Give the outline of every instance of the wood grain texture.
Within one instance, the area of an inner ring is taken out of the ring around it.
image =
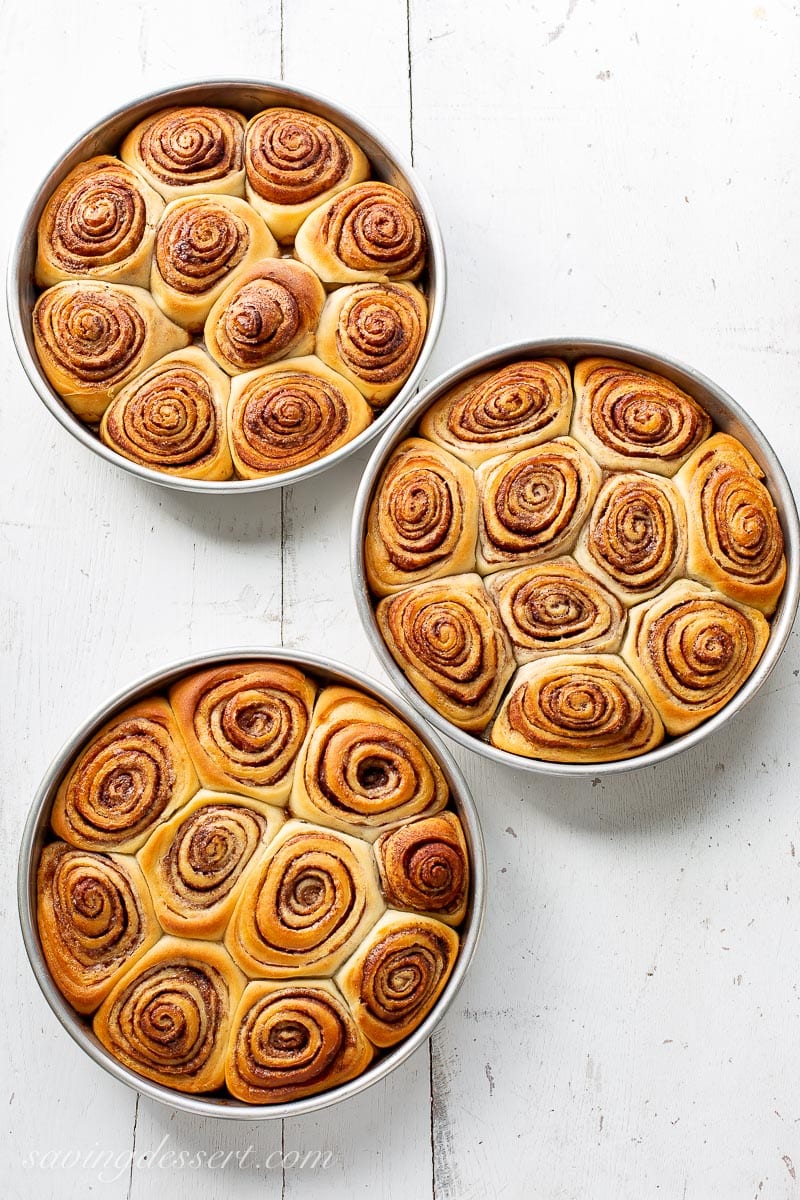
[[[9,1197],[263,1197],[561,1200],[583,1197],[794,1197],[800,1165],[796,954],[800,925],[795,743],[800,722],[800,648],[796,632],[761,695],[721,733],[663,768],[576,783],[525,776],[458,752],[483,814],[489,862],[489,901],[483,939],[465,987],[431,1042],[392,1076],[352,1101],[302,1120],[238,1125],[190,1118],[137,1098],[89,1062],[58,1026],[33,982],[18,935],[13,888],[18,843],[29,800],[46,765],[82,715],[144,670],[193,651],[234,644],[283,644],[316,650],[380,675],[352,605],[347,554],[352,499],[368,452],[295,488],[239,498],[188,498],[140,483],[90,455],[53,422],[28,385],[0,321],[0,434],[7,449],[0,531],[3,677],[12,700],[2,725],[0,859],[3,876],[5,1180]],[[7,254],[29,195],[58,153],[98,115],[149,89],[205,76],[280,77],[352,105],[409,155],[437,204],[449,258],[448,308],[427,379],[466,356],[507,340],[575,334],[634,341],[691,363],[729,390],[759,421],[800,491],[800,425],[793,384],[800,355],[800,207],[795,176],[800,18],[792,0],[719,6],[579,0],[492,6],[473,0],[388,0],[377,9],[365,0],[233,0],[228,7],[120,2],[111,17],[99,0],[3,7],[0,150],[16,184],[1,193],[0,249]],[[167,1134],[172,1150],[252,1150],[250,1168],[92,1170],[25,1167],[31,1150],[154,1152]],[[329,1169],[264,1167],[275,1151],[330,1150]],[[91,70],[75,70],[65,45],[91,52]]]

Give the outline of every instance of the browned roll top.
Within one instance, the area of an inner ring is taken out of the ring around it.
[[[246,223],[230,208],[210,197],[191,197],[170,206],[158,228],[155,244],[155,260],[160,274],[165,283],[183,294],[198,295],[207,291],[232,271],[242,261],[250,246],[250,232]]]
[[[217,419],[217,409],[208,379],[198,370],[186,363],[175,363],[163,372],[149,375],[139,386],[133,386],[123,405],[114,405],[107,416],[107,436],[116,449],[127,457],[157,469],[184,468],[203,461],[213,454],[224,434]]]
[[[253,470],[267,473],[290,470],[321,457],[345,434],[350,423],[350,413],[342,391],[332,381],[307,372],[288,369],[249,381],[240,399],[237,425],[231,432],[231,439],[240,460]]]
[[[670,482],[641,472],[629,472],[611,476],[601,490],[592,512],[586,534],[586,548],[592,561],[626,593],[647,593],[666,585],[685,553],[686,539],[686,519],[682,499]]]
[[[241,274],[211,314],[206,329],[207,341],[210,333],[214,343],[209,349],[225,368],[241,372],[249,371],[294,352],[297,345],[305,340],[313,341],[313,333],[318,322],[324,300],[324,289],[306,267],[290,260],[270,259]]]
[[[143,165],[156,181],[173,188],[189,185],[209,184],[243,168],[243,135],[241,122],[227,110],[201,106],[187,107],[164,110],[144,124],[139,136],[137,149]]]
[[[49,263],[65,272],[79,274],[123,262],[138,250],[147,229],[147,208],[141,182],[131,170],[112,156],[101,156],[79,166],[61,183],[48,204],[39,232],[40,239],[44,238]]]
[[[159,862],[160,883],[166,904],[180,913],[203,912],[226,898],[235,886],[267,832],[267,818],[254,809],[239,805],[208,803],[197,809],[181,823],[166,852]]]
[[[724,570],[750,584],[768,583],[777,573],[784,551],[783,537],[775,507],[765,487],[755,476],[735,462],[717,459],[705,474],[700,493],[701,512],[705,539],[711,555]]]
[[[469,862],[467,850],[457,817],[451,813],[444,813],[406,824],[382,835],[376,844],[384,894],[390,906],[436,915],[443,919],[461,920],[466,902],[469,880]]]
[[[558,360],[539,360],[514,363],[492,373],[461,393],[449,409],[446,425],[452,439],[467,447],[501,447],[510,439],[532,434],[549,426],[571,402],[572,395],[568,369]]]
[[[142,352],[147,334],[145,318],[129,293],[113,287],[79,284],[57,286],[46,291],[39,298],[34,309],[33,319],[37,332],[55,363],[79,383],[89,387],[110,386],[124,379]]]
[[[350,270],[370,272],[379,271],[390,277],[399,276],[409,277],[421,270],[427,250],[427,242],[421,218],[412,201],[397,189],[379,181],[367,181],[346,189],[327,204],[320,234],[325,246]]]
[[[426,315],[423,297],[407,286],[378,283],[367,283],[353,288],[340,309],[336,331],[336,347],[341,364],[360,380],[372,385],[386,385],[405,380],[417,359],[425,337]]]
[[[257,194],[272,204],[285,205],[302,204],[336,186],[352,169],[352,154],[346,140],[335,127],[313,114],[290,108],[273,108],[265,111],[250,124],[246,140],[245,165],[248,183]]]

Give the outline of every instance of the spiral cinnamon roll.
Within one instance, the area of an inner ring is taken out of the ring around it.
[[[306,217],[318,206],[345,188],[369,178],[369,163],[361,149],[335,125],[311,113],[296,109],[279,107],[265,110],[253,117],[247,125],[245,143],[246,199],[263,216],[278,241],[288,242],[292,240]]]
[[[178,724],[203,786],[218,791],[232,791],[270,804],[283,805],[289,796],[296,757],[306,735],[314,702],[315,684],[296,668],[276,662],[244,662],[219,666],[197,672],[178,681],[170,690],[170,699]]]
[[[739,441],[727,434],[717,433],[697,449],[674,479],[685,500],[689,524],[687,573],[739,602],[759,609],[767,615],[773,613],[787,577],[783,535],[774,503],[763,481],[763,470]]]
[[[255,981],[248,984],[235,1014],[226,1061],[226,1083],[231,1094],[243,1101],[254,1104],[269,1104],[290,1101],[333,1088],[362,1073],[374,1055],[373,1048],[356,1024],[340,993],[330,979],[300,979],[292,982]]]
[[[277,808],[266,808],[231,794],[201,790],[175,817],[159,826],[138,853],[138,861],[149,884],[158,921],[165,932],[179,936],[213,939],[221,939],[249,870],[255,865],[259,855],[284,822]]]
[[[588,521],[581,533],[574,555],[577,561],[591,573],[595,575],[627,606],[652,598],[683,572],[686,560],[687,537],[685,508],[679,491],[671,480],[642,472],[626,472],[609,475],[600,490]]]
[[[427,304],[421,291],[410,283],[369,283],[336,289],[327,299],[317,333],[316,352],[321,359],[352,382],[375,409],[382,407],[399,392],[411,373],[421,351],[427,328]]]
[[[760,610],[736,604],[721,593],[712,591],[694,582],[680,579],[655,600],[632,609],[622,654],[643,685],[658,711],[668,732],[675,735],[689,731],[724,707],[740,688],[757,664],[769,639],[769,625]]]
[[[85,281],[65,281],[43,292],[35,304],[32,317],[35,350],[47,378],[75,415],[90,423],[99,421],[113,396],[135,376],[165,354],[186,346],[190,340],[188,334],[164,315],[145,290],[124,285]]]
[[[494,605],[477,575],[465,574],[416,586],[379,602],[376,613],[379,628],[389,651],[414,688],[438,712],[461,729],[479,731],[486,727],[494,714],[504,688],[515,669],[511,647]]]
[[[290,809],[295,816],[373,840],[386,825],[414,816],[438,812],[447,803],[448,789],[442,770],[414,732],[400,719],[380,703],[351,688],[332,686],[323,690],[317,700],[308,736],[300,753],[293,782]]]
[[[148,468],[187,478],[222,480],[232,477],[233,467],[226,432],[226,410],[230,387],[228,379],[198,346],[189,347],[164,356],[125,387],[105,410],[100,427],[100,441],[126,458]]]
[[[521,665],[547,655],[575,650],[582,652],[612,652],[618,650],[625,627],[625,611],[619,600],[594,577],[585,572],[569,555],[543,563],[496,573],[485,578],[485,586],[496,605],[502,622],[510,637],[516,661]]]
[[[58,836],[80,849],[130,853],[139,848],[158,821],[169,816],[189,800],[197,789],[197,777],[170,708],[161,697],[152,697],[133,704],[104,725],[80,753],[59,787],[51,816],[52,828]]]
[[[300,356],[314,351],[315,333],[325,301],[324,288],[314,273],[302,263],[289,259],[269,258],[244,271],[238,271],[211,309],[204,327],[204,339],[209,352],[223,370],[232,375],[256,369],[283,358]]]
[[[372,421],[371,409],[355,387],[312,355],[279,362],[232,379],[228,418],[228,431],[236,474],[242,478],[257,478],[291,471],[329,455],[361,433]]]
[[[459,948],[459,936],[448,926],[428,917],[388,910],[370,932],[365,940],[337,975],[336,980],[362,1031],[376,1046],[387,1047],[396,1044],[418,1027],[433,1007],[451,974]]]
[[[371,847],[361,839],[292,819],[280,830],[247,878],[225,935],[225,944],[234,960],[251,977],[283,978],[303,973],[312,976],[329,975],[344,961],[378,917],[383,907]]]
[[[516,362],[495,371],[481,373],[452,389],[427,409],[420,420],[420,433],[453,453],[473,468],[498,455],[514,453],[566,434],[569,428],[573,399],[571,375],[566,363],[556,358]]]
[[[392,455],[380,479],[369,511],[365,547],[365,567],[370,588],[379,596],[388,595],[414,584],[443,576],[473,571],[475,566],[478,519],[478,498],[473,474],[465,465],[445,451],[420,438],[409,438],[400,443]]]
[[[155,190],[168,201],[196,193],[233,195],[240,197],[244,195],[243,135],[246,122],[242,114],[229,109],[200,106],[187,106],[162,110],[146,118],[134,127],[123,141],[120,152],[122,160],[144,177]]]
[[[155,229],[164,207],[164,201],[146,182],[113,156],[100,155],[79,164],[62,181],[50,198],[39,221],[35,281],[40,288],[46,288],[62,281],[82,277],[143,287],[148,287]]]
[[[429,914],[450,925],[459,925],[466,915],[469,884],[469,856],[461,824],[456,814],[449,812],[417,820],[381,834],[375,844],[383,893],[390,907]]]
[[[236,197],[197,195],[174,200],[167,205],[157,228],[150,280],[150,289],[155,300],[170,319],[194,333],[201,330],[215,302],[226,289],[234,272],[247,269],[259,260],[277,256],[278,248],[266,225],[245,201]]]
[[[107,856],[74,849],[63,842],[55,842],[43,848],[37,873],[37,920],[42,949],[51,974],[63,996],[79,1013],[88,1014],[98,1006],[117,981],[161,937],[147,885],[135,859],[120,855]]]
[[[165,936],[117,983],[96,1014],[93,1023],[94,1033],[107,1050],[126,1067],[160,1084],[187,1093],[213,1091],[223,1085],[226,1050],[233,1016],[247,981],[221,946],[216,943]]]
[[[510,456],[489,460],[477,469],[476,478],[480,499],[477,565],[483,575],[507,566],[535,563],[570,550],[597,495],[601,480],[601,471],[579,444],[569,437],[561,437]]]
[[[694,399],[664,377],[613,359],[589,358],[576,364],[574,373],[575,403],[571,432],[606,470],[642,470],[672,477],[691,452],[711,433],[711,419]]]
[[[427,241],[422,219],[413,202],[397,188],[379,181],[369,181],[350,186],[314,210],[297,231],[294,250],[295,256],[312,268],[323,281],[327,284],[413,280],[421,274],[425,265]]]
[[[518,670],[491,731],[491,745],[525,757],[567,763],[616,761],[640,755],[658,745],[664,738],[664,726],[647,693],[620,657],[608,654],[597,655],[566,653],[529,663]]]

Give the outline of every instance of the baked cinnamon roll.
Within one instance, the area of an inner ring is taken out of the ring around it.
[[[755,460],[740,442],[728,434],[717,433],[695,451],[674,479],[685,500],[689,524],[687,574],[743,604],[751,605],[770,615],[775,609],[786,579],[786,564],[783,535],[774,503],[763,481],[763,472]]]
[[[336,980],[364,1034],[378,1047],[388,1047],[402,1040],[421,1024],[439,997],[453,969],[460,940],[451,928],[429,917],[388,910],[336,976]]]
[[[515,362],[498,370],[481,373],[454,388],[427,409],[420,420],[420,433],[451,452],[474,468],[491,458],[520,451],[565,434],[569,429],[573,398],[571,375],[566,363],[558,358]]]
[[[288,799],[296,757],[306,735],[316,690],[314,683],[296,668],[277,662],[256,661],[221,665],[197,672],[178,681],[170,690],[170,702],[203,786],[218,791],[232,791],[266,803],[281,805]]]
[[[506,632],[479,576],[464,574],[416,586],[379,602],[376,614],[379,628],[389,651],[414,688],[436,711],[461,729],[478,731],[486,727],[493,716],[503,691],[514,670],[513,656]]]
[[[669,733],[676,735],[689,731],[724,707],[733,697],[757,665],[769,638],[769,625],[760,611],[739,604],[694,582],[681,579],[655,600],[632,609],[622,655],[636,674],[656,707]]]
[[[443,576],[473,571],[475,567],[478,520],[478,498],[473,474],[465,465],[445,451],[420,438],[410,438],[402,441],[390,458],[378,484],[369,512],[365,548],[365,567],[370,588],[379,596],[392,594],[414,584]]]
[[[222,480],[231,478],[233,469],[226,429],[226,411],[230,388],[228,378],[198,346],[191,346],[164,356],[125,387],[105,410],[100,427],[100,441],[123,456],[143,466],[187,478]]]
[[[325,300],[324,288],[314,273],[303,264],[290,259],[268,258],[245,270],[238,271],[210,310],[204,329],[204,339],[209,352],[223,370],[232,375],[256,369],[283,358],[308,354],[314,351],[316,330]]]
[[[39,295],[33,311],[33,331],[36,354],[49,382],[76,415],[88,423],[98,422],[113,397],[135,376],[165,354],[186,346],[190,340],[187,333],[163,314],[147,291],[125,285],[75,280],[58,284]]]
[[[410,822],[381,834],[375,845],[384,896],[391,907],[429,914],[450,925],[459,925],[466,915],[469,886],[469,856],[461,823],[455,814],[449,811]]]
[[[663,740],[664,728],[658,713],[641,685],[622,660],[615,655],[594,655],[567,653],[538,660],[519,668],[491,731],[491,745],[524,757],[564,763],[603,762],[630,758],[651,750]]]
[[[122,160],[144,177],[155,190],[168,201],[196,193],[244,196],[243,142],[245,118],[234,110],[204,106],[184,106],[162,110],[140,121],[124,139],[120,151]]]
[[[575,403],[571,431],[605,470],[641,470],[672,476],[691,453],[711,433],[711,419],[696,401],[666,378],[630,364],[596,356],[577,363],[574,370]]]
[[[42,851],[37,876],[37,921],[42,950],[51,974],[63,996],[79,1013],[88,1014],[98,1006],[117,981],[157,941],[161,934],[146,882],[134,858],[121,855],[103,855],[75,849],[61,841],[48,844]]]
[[[510,456],[488,460],[477,469],[476,478],[480,499],[477,565],[483,575],[504,567],[539,562],[571,549],[597,495],[601,480],[601,471],[579,444],[569,437],[561,437]]]
[[[70,171],[51,196],[39,221],[35,281],[40,288],[46,288],[62,281],[81,278],[148,287],[156,225],[163,211],[164,201],[144,180],[113,156],[100,155],[81,163]]]
[[[280,830],[247,878],[225,935],[225,944],[233,958],[250,977],[328,976],[344,961],[378,917],[383,907],[371,847],[361,839],[292,819]]]
[[[386,707],[362,693],[346,687],[334,686],[324,689],[317,699],[309,733],[299,756],[293,782],[290,809],[295,816],[373,840],[385,826],[413,816],[438,812],[447,803],[448,789],[441,768],[413,731]]]
[[[378,181],[369,181],[350,186],[314,210],[297,231],[294,250],[295,256],[312,268],[326,284],[414,280],[421,274],[425,265],[427,241],[421,216],[412,201],[394,186]]]
[[[290,242],[308,215],[317,207],[345,188],[369,177],[369,163],[361,149],[339,128],[315,114],[292,108],[276,107],[259,112],[247,125],[245,142],[246,198],[265,220],[279,242]]]
[[[422,349],[427,328],[427,304],[421,291],[410,283],[367,283],[336,289],[327,299],[317,333],[316,352],[321,359],[353,383],[375,409],[382,407],[398,393],[410,375]]]

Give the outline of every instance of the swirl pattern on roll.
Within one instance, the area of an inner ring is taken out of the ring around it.
[[[571,432],[606,470],[645,470],[669,476],[674,474],[689,455],[711,433],[711,419],[695,400],[666,378],[626,363],[604,358],[590,358],[578,363],[575,368],[575,407]]]
[[[632,609],[622,654],[642,683],[659,712],[668,731],[674,735],[687,732],[718,711],[733,697],[756,666],[769,638],[769,626],[761,611],[731,602],[721,593],[713,592],[698,584],[681,579],[653,602]]]
[[[502,453],[514,453],[568,433],[573,400],[571,375],[566,363],[558,358],[514,362],[498,370],[482,373],[451,390],[427,409],[420,421],[420,432],[473,467]]]
[[[479,731],[489,723],[514,668],[511,647],[496,610],[478,575],[466,574],[416,586],[379,602],[376,614],[380,630],[393,657],[418,692],[438,712],[460,728]]]
[[[431,918],[388,910],[371,931],[363,943],[335,978],[352,1010],[356,1021],[364,1033],[377,1047],[393,1046],[414,1030],[430,1011],[445,985],[454,965],[459,943],[458,936],[448,926]]]
[[[248,877],[225,935],[225,944],[234,960],[250,976],[280,978],[301,974],[328,976],[344,961],[382,910],[376,867],[370,847],[360,839],[300,821],[290,820],[271,842],[257,868]]]
[[[293,815],[372,840],[385,825],[444,808],[449,790],[437,762],[409,726],[381,704],[352,689],[336,686],[325,689],[317,699],[309,734],[300,755],[295,774],[290,807]]]
[[[601,478],[600,470],[583,448],[571,438],[562,437],[510,456],[490,460],[477,469],[476,476],[480,498],[480,512],[477,562],[479,572],[489,573],[505,566],[535,563],[571,549],[597,494]]]
[[[244,188],[243,145],[244,117],[233,110],[203,106],[185,106],[163,110],[144,119],[124,139],[120,152],[122,160],[141,173],[166,200],[201,192],[242,196]]]
[[[231,790],[273,804],[283,804],[289,795],[295,760],[308,728],[315,691],[314,683],[296,668],[277,662],[245,662],[215,667],[189,675],[171,687],[170,698],[176,717],[203,786],[221,791]]]
[[[663,740],[664,728],[661,719],[641,685],[622,660],[615,655],[594,655],[566,653],[536,661],[520,668],[502,705],[491,731],[491,745],[525,757],[560,762],[602,762],[633,757],[653,748]]]
[[[615,652],[620,644],[625,626],[625,611],[620,601],[595,578],[578,566],[574,559],[566,556],[543,563],[496,573],[487,577],[485,585],[496,604],[502,621],[510,637],[516,660],[520,665],[545,655],[572,650],[600,652]]]
[[[425,580],[474,570],[478,520],[477,493],[473,473],[456,458],[421,438],[410,438],[401,442],[390,458],[379,482],[369,511],[365,549],[365,565],[369,585],[377,595],[388,595]]]
[[[138,848],[159,819],[168,816],[187,801],[197,789],[197,778],[169,706],[158,696],[135,703],[103,726],[79,755],[58,789],[51,819],[55,833],[79,849],[131,852]]]
[[[469,884],[469,855],[459,818],[453,812],[443,812],[438,815],[414,821],[382,834],[375,845],[384,896],[391,907],[430,914],[451,925],[459,925],[466,913]]]
[[[42,949],[52,976],[62,994],[79,1013],[88,1014],[98,1006],[117,981],[159,938],[160,932],[146,883],[134,859],[118,855],[106,856],[74,849],[63,842],[54,842],[42,849],[37,876],[37,920]]]
[[[290,1101],[335,1087],[361,1073],[373,1057],[372,1047],[355,1023],[341,995],[330,980],[299,980],[284,984],[266,981],[252,982],[247,986],[234,1019],[226,1066],[226,1082],[232,1095],[249,1103],[266,1104]]]
[[[210,942],[164,937],[116,985],[95,1015],[93,1029],[100,1042],[126,1067],[158,1083],[188,1093],[211,1091],[223,1086],[225,1053],[233,1014],[244,990],[245,978],[221,947]]]

